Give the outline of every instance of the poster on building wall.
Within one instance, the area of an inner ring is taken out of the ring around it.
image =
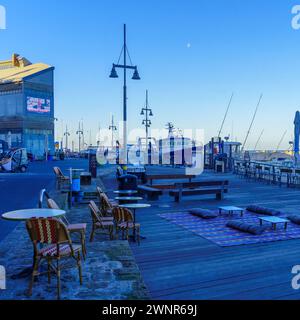
[[[44,114],[50,113],[51,109],[51,100],[49,99],[38,98],[32,97],[27,97],[27,111],[35,113]]]

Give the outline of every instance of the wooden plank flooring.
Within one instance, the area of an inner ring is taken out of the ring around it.
[[[141,245],[132,244],[132,249],[144,279],[153,299],[296,299],[300,299],[300,291],[293,290],[291,286],[292,275],[291,270],[293,266],[300,263],[300,240],[279,241],[270,243],[223,248],[195,234],[159,217],[158,213],[177,211],[188,208],[216,208],[220,205],[229,205],[246,206],[253,203],[283,210],[288,213],[300,213],[300,190],[290,189],[285,187],[271,186],[261,183],[249,182],[229,174],[215,176],[211,173],[205,173],[200,179],[211,177],[218,178],[225,178],[230,180],[230,192],[221,202],[216,200],[211,196],[186,197],[180,204],[176,204],[167,195],[162,197],[160,202],[152,202],[152,208],[137,212],[137,220],[142,224],[142,234],[148,238],[142,241]],[[111,177],[105,181],[110,191],[114,188]],[[155,168],[152,172],[156,173],[163,169]],[[169,208],[161,207],[169,204]]]

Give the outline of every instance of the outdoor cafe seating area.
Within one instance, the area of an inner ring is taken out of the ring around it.
[[[234,168],[234,173],[241,178],[243,178],[249,181],[262,182],[269,184],[274,184],[279,186],[296,187],[300,187],[300,168],[294,168],[285,166],[278,164],[265,163],[261,162],[249,161],[235,161]]]

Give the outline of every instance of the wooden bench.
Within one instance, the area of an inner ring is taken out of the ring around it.
[[[138,187],[138,191],[142,194],[146,194],[148,200],[158,200],[160,195],[162,195],[162,191],[153,187],[152,187],[145,185],[139,185]]]
[[[192,182],[192,178],[193,179],[197,177],[194,175],[176,174],[171,174],[167,175],[147,175],[146,177],[147,181],[150,181],[150,185],[153,185],[153,181],[156,180],[181,180],[188,179],[189,182]]]
[[[224,193],[228,193],[228,189],[229,181],[225,180],[221,181],[204,181],[188,183],[177,183],[174,185],[174,189],[169,192],[170,196],[174,197],[176,202],[180,202],[182,198],[182,196],[199,195],[211,194],[215,194],[217,200],[222,200],[224,195]]]

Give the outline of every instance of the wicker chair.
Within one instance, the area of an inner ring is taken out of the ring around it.
[[[56,183],[57,189],[61,189],[62,186],[66,184],[69,186],[70,182],[70,178],[64,175],[59,167],[54,167],[53,170],[55,174],[56,178]]]
[[[85,233],[86,235],[87,224],[85,223],[74,224],[70,224],[66,217],[64,215],[61,219],[66,225],[68,230],[70,233],[71,234],[79,234],[81,242],[82,248],[82,253],[85,260],[87,252],[86,249]],[[47,204],[50,209],[60,209],[56,202],[52,199],[47,199]]]
[[[90,241],[91,243],[94,239],[94,236],[97,230],[108,230],[109,234],[111,240],[113,240],[113,236],[114,224],[113,218],[109,219],[110,220],[104,219],[99,215],[99,212],[92,201],[89,203],[89,207],[91,212],[92,221],[93,225],[92,224],[92,229],[90,237]]]
[[[124,208],[116,207],[113,210],[113,215],[115,220],[116,226],[116,237],[118,240],[118,233],[121,229],[123,240],[124,238],[124,232],[126,232],[126,239],[129,240],[129,230],[133,230],[133,234],[134,240],[137,235],[137,241],[139,245],[140,243],[140,224],[138,223],[134,223],[133,216],[132,212],[128,209]]]
[[[92,207],[93,207],[94,211],[98,214],[101,219],[101,220],[106,221],[114,221],[114,218],[111,216],[104,216],[99,208],[94,201],[90,201],[89,205]]]
[[[57,219],[49,218],[43,218],[39,219],[33,218],[26,221],[26,226],[34,248],[34,265],[31,279],[29,287],[29,295],[32,295],[32,290],[35,278],[37,276],[41,275],[39,268],[41,261],[46,260],[48,265],[48,269],[46,273],[48,274],[48,282],[51,283],[51,272],[55,273],[57,277],[57,298],[60,299],[61,293],[61,289],[60,280],[62,267],[60,264],[60,260],[68,258],[73,258],[76,262],[79,273],[80,285],[82,285],[81,251],[81,246],[79,245],[73,244],[66,226],[63,222]],[[56,260],[56,264],[52,263]]]
[[[119,205],[115,202],[110,200],[109,199],[105,193],[101,193],[100,196],[100,209],[102,213],[103,216],[111,216],[113,208],[118,206]]]

